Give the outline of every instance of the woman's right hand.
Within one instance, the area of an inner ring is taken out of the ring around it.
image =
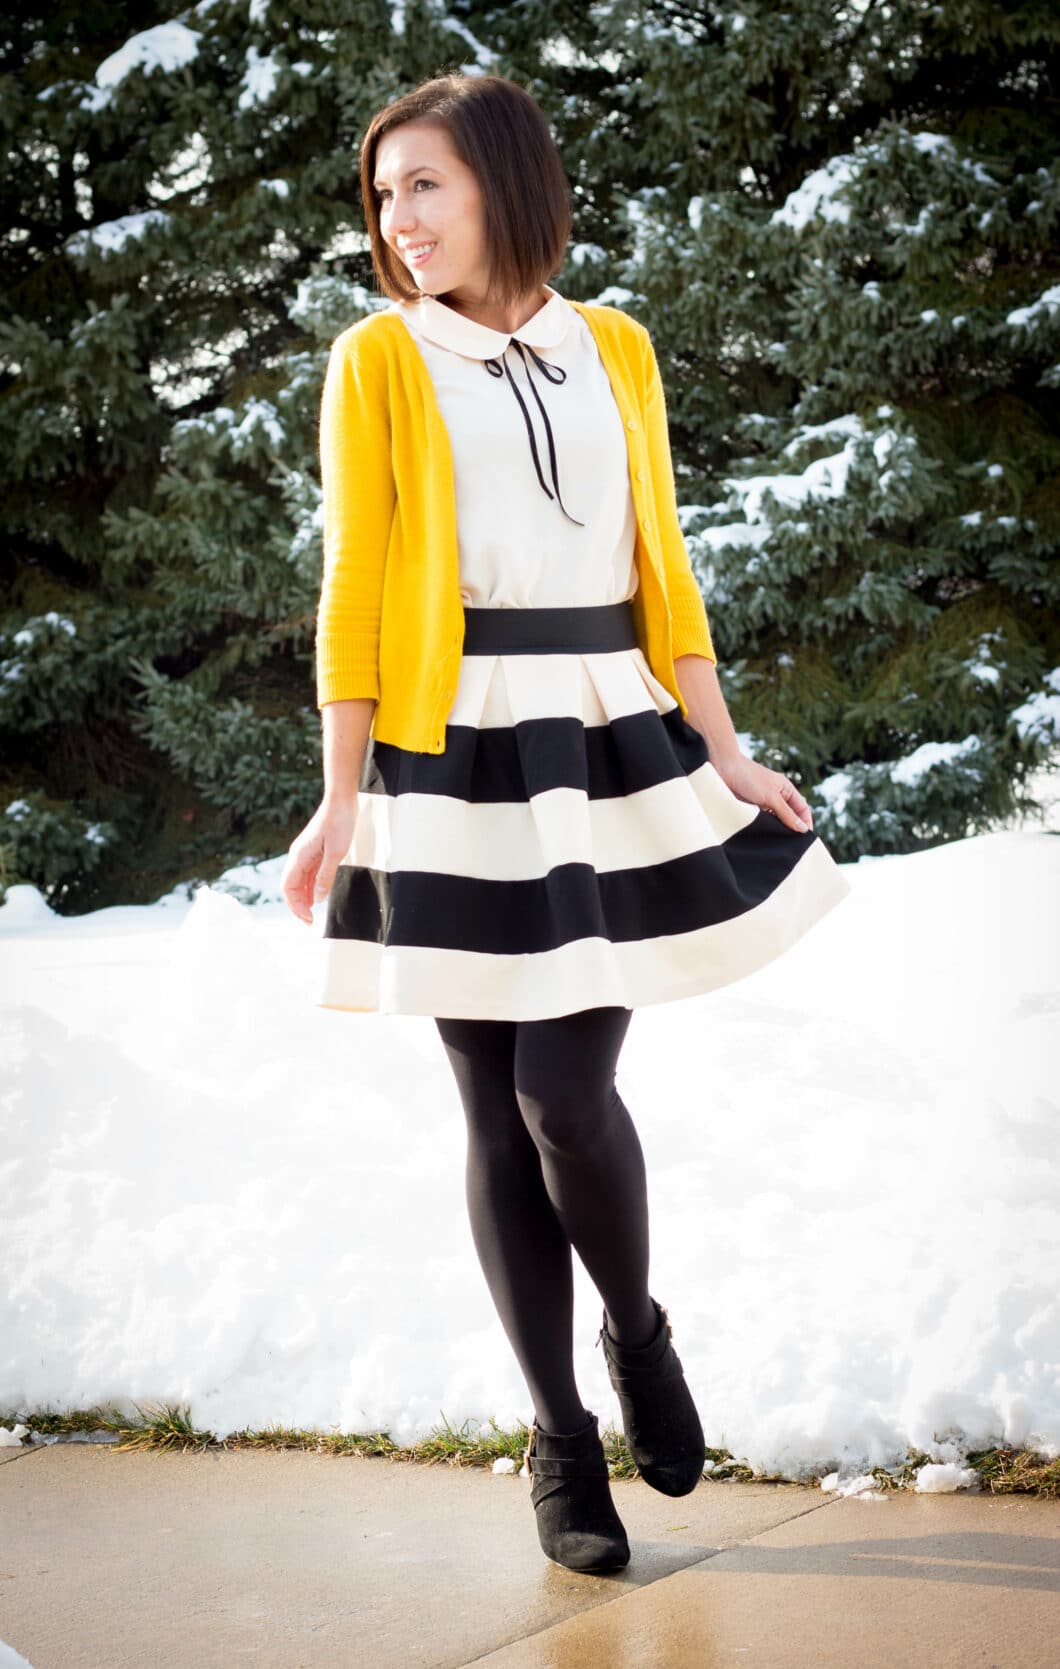
[[[312,905],[325,899],[330,891],[338,867],[351,846],[357,813],[357,796],[355,792],[351,799],[333,800],[325,798],[303,830],[292,843],[281,883],[284,899],[296,918],[312,926]]]

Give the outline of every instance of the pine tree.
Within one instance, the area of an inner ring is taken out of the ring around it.
[[[833,0],[731,7],[615,0],[594,6],[595,50],[614,70],[599,99],[629,223],[625,258],[610,268],[621,304],[650,326],[663,364],[685,530],[712,620],[727,700],[754,756],[796,776],[815,805],[815,824],[839,858],[911,849],[991,828],[1029,801],[1027,776],[1052,754],[1060,724],[1056,549],[1060,515],[1060,236],[1060,14],[1046,4],[843,4]]]
[[[442,62],[459,68],[469,44],[427,6],[408,6],[403,34],[383,0],[202,0],[175,19],[158,5],[62,4],[20,8],[0,62],[0,114],[7,146],[0,339],[0,469],[3,473],[5,602],[0,620],[0,844],[6,880],[33,880],[55,908],[72,913],[112,902],[152,900],[182,878],[216,876],[228,863],[281,850],[319,800],[320,744],[311,665],[320,553],[316,428],[327,347],[336,333],[377,303],[358,207],[357,146],[372,112]]]

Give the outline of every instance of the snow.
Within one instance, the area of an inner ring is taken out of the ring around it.
[[[197,431],[213,436],[226,435],[232,456],[237,459],[255,451],[262,444],[280,452],[286,445],[287,435],[275,406],[271,402],[252,395],[238,411],[226,406],[219,406],[200,417],[180,420],[172,426],[173,437]]]
[[[20,646],[30,646],[35,640],[41,627],[46,626],[60,630],[72,637],[77,635],[76,623],[68,617],[61,615],[55,611],[48,612],[29,621],[11,635],[11,641]]]
[[[154,209],[126,215],[83,229],[66,239],[65,248],[72,256],[83,256],[93,251],[112,253],[122,250],[128,242],[142,238],[152,227],[164,227],[171,217],[164,211]]]
[[[273,93],[280,71],[280,62],[273,53],[260,54],[255,46],[251,45],[248,49],[245,69],[237,105],[237,109],[244,110],[265,104]]]
[[[267,104],[274,92],[285,64],[275,53],[260,54],[255,46],[249,45],[247,52],[246,63],[237,105],[240,110],[254,109]],[[301,60],[292,62],[286,66],[293,73],[305,76],[312,75],[312,64]]]
[[[929,771],[939,764],[949,764],[973,756],[982,745],[979,737],[972,735],[958,742],[928,742],[921,745],[910,754],[895,762],[890,771],[891,780],[906,786],[913,786]]]
[[[178,20],[174,20],[150,28],[131,37],[115,52],[102,61],[97,68],[93,85],[81,100],[81,107],[96,113],[109,103],[114,90],[135,69],[147,74],[172,72],[193,62],[199,51],[200,36]]]
[[[0,1639],[0,1669],[32,1669],[32,1665],[14,1648]]]
[[[950,1463],[929,1463],[917,1469],[914,1487],[917,1492],[926,1493],[949,1493],[961,1488],[979,1488],[979,1476],[974,1468],[963,1468]]]
[[[770,217],[770,224],[785,225],[799,233],[816,218],[845,225],[850,219],[850,205],[837,200],[840,192],[847,188],[855,177],[857,159],[849,155],[838,155],[811,172]]]
[[[976,681],[999,685],[1001,677],[1000,670],[992,658],[994,652],[992,645],[1003,645],[1003,635],[998,631],[981,633],[976,644],[975,657],[966,664],[968,672]]]
[[[822,423],[814,425],[801,425],[792,438],[783,448],[782,455],[791,456],[800,446],[820,440],[843,436],[858,438],[864,435],[865,431],[861,420],[855,413],[841,415]],[[879,413],[886,416],[890,416],[890,411]]]
[[[572,266],[579,267],[586,263],[599,263],[607,260],[607,252],[602,246],[589,242],[582,242],[569,245],[566,252],[566,259]]]
[[[609,306],[623,308],[629,303],[638,300],[636,292],[618,285],[611,285],[606,287],[593,298],[594,305]]]
[[[478,39],[462,21],[450,15],[440,6],[435,21],[442,30],[456,35],[462,42],[472,50],[472,61],[461,65],[460,70],[466,74],[473,74],[494,71],[498,62],[497,54]]]
[[[889,164],[891,156],[890,141],[875,138],[859,146],[856,152],[836,155],[809,174],[770,217],[770,224],[787,226],[799,234],[815,220],[843,225],[850,223],[851,205],[841,196],[856,179],[867,163]],[[997,190],[997,182],[978,161],[961,156],[949,135],[902,130],[898,136],[902,142],[925,154],[933,155],[940,162],[969,173],[978,185]],[[892,227],[894,232],[910,236],[921,236],[929,229],[931,222],[930,206],[921,208],[916,223]],[[874,286],[863,286],[867,293],[876,293]]]
[[[1011,327],[1026,328],[1044,319],[1051,319],[1060,309],[1060,285],[1054,285],[1042,293],[1035,303],[1012,311],[1006,317],[1005,322]]]
[[[886,1493],[879,1487],[876,1477],[870,1472],[840,1481],[840,1475],[837,1470],[820,1480],[820,1487],[823,1493],[835,1493],[842,1497],[856,1497],[860,1499],[886,1499]]]
[[[771,495],[779,504],[791,507],[803,505],[813,498],[843,496],[857,441],[855,437],[850,439],[840,452],[811,462],[801,474],[768,474],[745,477],[725,477],[724,484],[740,500],[748,523],[768,521],[766,499]]]
[[[1012,718],[1021,737],[1027,737],[1034,733],[1060,742],[1060,668],[1056,668],[1046,675],[1045,682],[1050,693],[1038,692],[1013,712]]]
[[[838,771],[823,779],[815,785],[815,797],[825,802],[837,826],[846,826],[846,810],[853,788],[853,777],[849,771]]]
[[[323,909],[309,932],[277,901],[284,856],[142,906],[116,906],[67,920],[52,914],[34,887],[12,886],[0,913],[0,978],[5,1068],[0,1121],[0,1417],[114,1401],[180,1401],[216,1435],[273,1422],[419,1438],[442,1421],[529,1420],[529,1397],[488,1297],[465,1218],[463,1112],[432,1020],[318,1009]],[[844,865],[852,895],[791,950],[754,976],[706,996],[636,1011],[617,1075],[645,1148],[652,1212],[652,1290],[664,1304],[710,1440],[755,1469],[857,1480],[922,1448],[925,1488],[953,1487],[970,1448],[1000,1443],[1060,1454],[1060,1133],[1052,1055],[1060,956],[1057,935],[1041,930],[1057,893],[1060,841],[1037,828],[1014,828],[917,853]],[[598,1350],[599,1298],[576,1260],[576,1365],[582,1397],[604,1424],[621,1422]]]
[[[753,525],[744,522],[712,526],[699,530],[694,536],[697,543],[715,551],[734,546],[761,549],[772,535],[773,529],[769,524],[762,522]]]

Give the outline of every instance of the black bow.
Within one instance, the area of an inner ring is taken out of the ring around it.
[[[487,359],[482,362],[490,375],[499,378],[506,375],[524,418],[536,472],[542,489],[550,499],[554,496],[546,484],[542,471],[532,421],[506,359]],[[567,512],[561,498],[558,480],[556,452],[553,434],[547,411],[534,384],[530,366],[526,362],[523,344],[512,337],[509,345],[517,350],[526,367],[527,380],[544,420],[547,436],[552,479],[556,498],[565,516],[577,525],[585,525]],[[547,380],[553,383],[563,383],[566,379],[566,372],[563,368],[548,364],[527,344],[526,350]]]

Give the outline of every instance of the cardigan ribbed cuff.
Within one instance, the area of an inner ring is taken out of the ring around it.
[[[349,699],[379,699],[380,688],[377,638],[359,638],[344,634],[338,637],[318,636],[316,647],[317,707],[335,701]]]
[[[684,654],[695,653],[716,662],[717,658],[713,645],[702,597],[697,588],[694,595],[670,598],[672,655],[674,659]]]

